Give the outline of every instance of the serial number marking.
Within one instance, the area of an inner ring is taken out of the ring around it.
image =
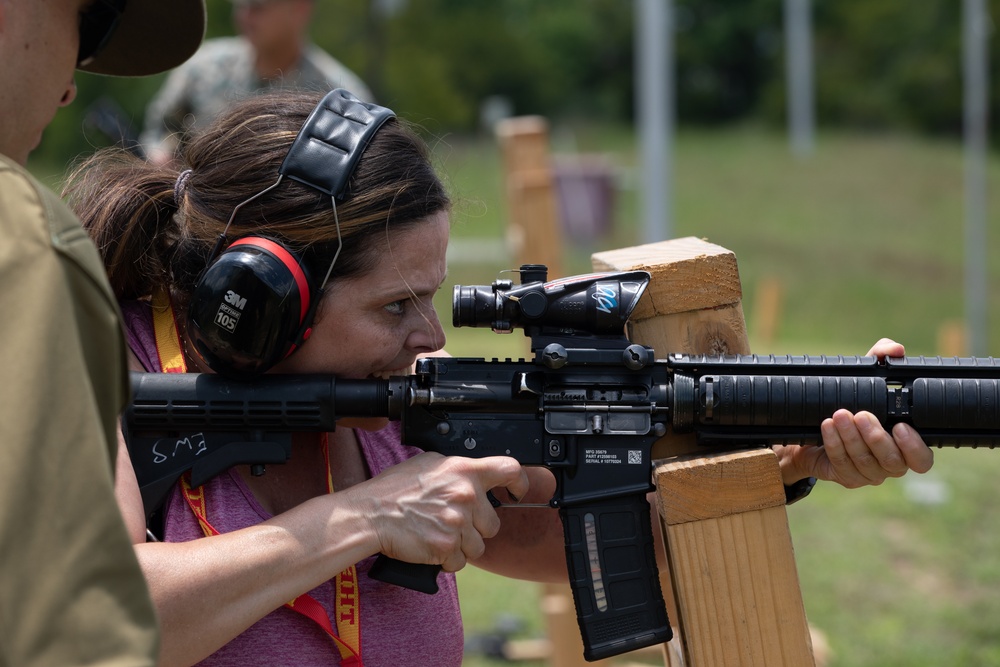
[[[611,465],[624,464],[641,465],[643,461],[642,450],[628,450],[624,452],[614,451],[610,451],[606,449],[586,449],[584,453],[584,464],[590,464]]]

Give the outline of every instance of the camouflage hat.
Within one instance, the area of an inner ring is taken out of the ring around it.
[[[205,0],[117,0],[117,7],[124,4],[119,21],[105,44],[94,56],[78,66],[80,70],[94,73],[121,76],[140,76],[153,74],[173,68],[186,60],[197,50],[205,34],[206,18]],[[107,4],[116,5],[114,0],[95,0]]]

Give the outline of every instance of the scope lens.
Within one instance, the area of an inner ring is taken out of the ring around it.
[[[496,319],[497,311],[497,298],[490,286],[467,286],[455,285],[453,295],[453,327],[491,327]]]

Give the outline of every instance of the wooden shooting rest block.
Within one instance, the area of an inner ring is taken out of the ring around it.
[[[659,577],[676,638],[658,650],[666,667],[816,667],[799,584],[785,506],[785,495],[775,454],[767,447],[723,452],[698,450],[692,438],[669,434],[653,446],[653,478],[669,567]],[[750,353],[735,254],[719,246],[691,237],[592,254],[593,269],[603,271],[647,270],[653,277],[629,323],[629,339],[653,347],[660,359],[671,353]],[[549,154],[547,121],[540,116],[508,118],[497,125],[496,134],[502,154],[508,216],[508,244],[517,263],[548,264],[550,278],[562,277],[562,241]],[[590,663],[585,661],[569,585],[546,585],[542,601],[550,638],[545,652],[552,667],[582,667],[586,665],[625,667],[631,656],[641,660],[649,657],[647,650]]]
[[[692,437],[669,434],[654,445],[653,454],[657,504],[667,548],[668,572],[661,572],[661,584],[686,667],[799,667],[815,665],[799,583],[785,506],[785,493],[775,454],[768,447],[724,452],[699,452]],[[629,339],[653,347],[660,359],[671,353],[747,354],[749,347],[742,306],[742,292],[734,253],[697,238],[686,238],[593,254],[594,270],[647,270],[653,277],[630,322]],[[674,667],[678,664],[670,651],[663,652],[666,666]]]

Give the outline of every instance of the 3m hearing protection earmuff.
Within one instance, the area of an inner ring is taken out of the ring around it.
[[[194,352],[216,373],[243,379],[263,373],[298,348],[308,336],[315,311],[340,251],[341,241],[336,205],[343,200],[350,176],[370,140],[384,122],[395,115],[390,109],[362,101],[343,88],[330,91],[310,114],[290,148],[279,169],[277,182],[236,205],[192,294],[187,316],[186,330]],[[286,177],[330,195],[339,245],[325,277],[318,283],[298,256],[277,241],[259,236],[244,236],[226,246],[229,228],[241,208],[279,186]]]

